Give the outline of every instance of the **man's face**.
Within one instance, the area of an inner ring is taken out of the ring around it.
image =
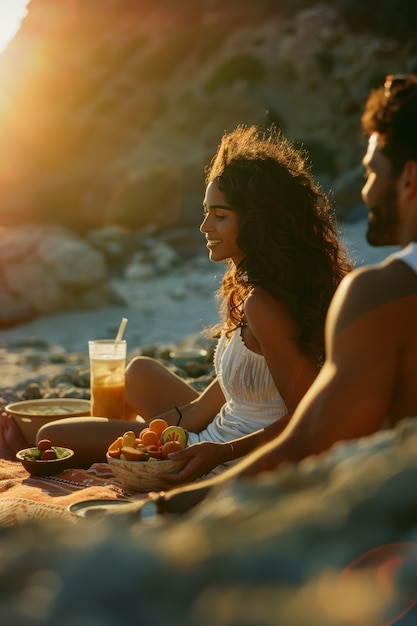
[[[399,222],[398,199],[396,184],[397,179],[392,175],[390,161],[382,154],[379,135],[375,132],[369,138],[367,151],[362,161],[366,175],[366,181],[362,189],[362,198],[368,209],[368,229],[366,235],[368,243],[374,246],[391,245],[399,243]]]

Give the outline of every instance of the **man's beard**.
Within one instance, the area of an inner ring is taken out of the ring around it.
[[[368,227],[366,237],[369,244],[373,246],[379,246],[394,245],[398,243],[398,229],[399,223],[397,193],[394,186],[392,184],[386,194],[385,200],[368,208],[372,214],[368,216]]]

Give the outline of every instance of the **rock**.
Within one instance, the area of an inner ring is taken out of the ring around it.
[[[27,321],[36,315],[36,313],[30,303],[26,300],[24,295],[20,296],[12,293],[0,282],[0,327],[8,327]]]
[[[39,384],[35,383],[30,383],[22,393],[22,397],[26,400],[39,399],[43,397],[42,394]]]
[[[2,295],[2,308],[0,312],[0,326],[9,326],[20,323],[38,315],[69,309],[95,308],[111,304],[124,302],[121,296],[112,286],[105,256],[87,241],[61,226],[25,224],[19,228],[1,228],[0,233],[0,295]]]
[[[162,4],[91,0],[87,3],[54,3],[49,0],[28,3],[28,13],[19,32],[0,57],[0,86],[5,114],[0,121],[3,151],[0,155],[0,170],[3,174],[0,204],[2,224],[19,224],[29,221],[62,222],[83,233],[94,227],[127,226],[133,230],[153,225],[160,229],[191,222],[195,225],[204,190],[204,171],[224,131],[240,123],[249,124],[277,120],[290,139],[318,146],[324,155],[334,177],[355,166],[362,149],[359,120],[361,107],[371,85],[381,84],[389,63],[405,72],[414,69],[417,59],[413,36],[396,39],[407,14],[386,1],[380,13],[369,11],[367,18],[350,27],[361,8],[344,3],[287,2],[278,9],[275,2],[184,2],[168,14]],[[381,36],[378,22],[391,23]]]
[[[113,225],[92,229],[86,233],[86,239],[92,246],[103,254],[109,267],[121,267],[125,266],[137,248],[137,237],[136,232],[126,227],[119,225]]]
[[[4,286],[11,292],[27,302],[32,310],[38,314],[60,309],[60,302],[64,298],[65,293],[55,274],[48,272],[48,268],[42,260],[33,255],[18,259],[2,267],[2,278]]]
[[[106,216],[110,223],[117,222],[134,229],[140,229],[148,225],[158,228],[165,228],[177,223],[180,215],[181,197],[181,171],[174,163],[158,155],[154,163],[152,155],[148,154],[145,162],[141,168],[132,168],[106,207]]]
[[[45,263],[46,271],[55,277],[63,287],[76,287],[77,289],[96,286],[106,280],[107,276],[105,259],[101,253],[93,248],[86,242],[74,237],[57,236],[53,237],[51,236],[39,243],[37,251],[37,255],[41,261]]]
[[[2,265],[26,257],[34,252],[41,238],[41,232],[38,228],[16,229],[1,227],[0,230],[0,262]]]
[[[152,240],[145,243],[141,250],[133,254],[130,262],[125,269],[125,277],[128,281],[132,280],[148,279],[156,274],[167,273],[180,262],[180,258],[176,252],[169,246],[160,241]]]

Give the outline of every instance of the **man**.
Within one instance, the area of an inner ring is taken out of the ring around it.
[[[362,118],[362,126],[368,137],[368,148],[363,160],[366,176],[361,196],[368,207],[368,223],[367,240],[371,245],[386,245],[399,244],[401,250],[378,265],[356,269],[343,279],[329,308],[326,326],[326,360],[319,375],[297,408],[287,428],[271,442],[260,447],[241,461],[215,478],[172,490],[152,498],[152,502],[160,511],[183,512],[201,500],[214,486],[223,484],[241,475],[249,475],[275,468],[281,461],[298,461],[312,454],[318,454],[328,449],[336,442],[369,435],[381,429],[393,427],[399,420],[408,416],[417,416],[417,76],[389,75],[383,86],[369,95]]]

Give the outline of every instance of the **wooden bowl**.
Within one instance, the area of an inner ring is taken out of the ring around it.
[[[81,399],[63,398],[50,398],[48,399],[41,399],[22,401],[9,404],[5,407],[5,411],[12,415],[28,446],[32,446],[36,444],[36,434],[40,427],[49,422],[68,417],[90,416],[90,401]]]
[[[186,461],[163,460],[147,461],[130,461],[114,458],[106,454],[107,461],[114,476],[125,489],[142,493],[150,491],[158,491],[164,488],[164,483],[158,478],[157,474],[161,472],[177,473],[185,466]]]
[[[60,453],[60,458],[48,460],[37,460],[31,457],[31,451],[38,449],[34,447],[23,449],[16,453],[16,458],[21,462],[23,466],[30,474],[38,476],[51,476],[60,473],[69,466],[69,460],[74,456],[74,451],[70,449],[56,446],[51,447]]]

